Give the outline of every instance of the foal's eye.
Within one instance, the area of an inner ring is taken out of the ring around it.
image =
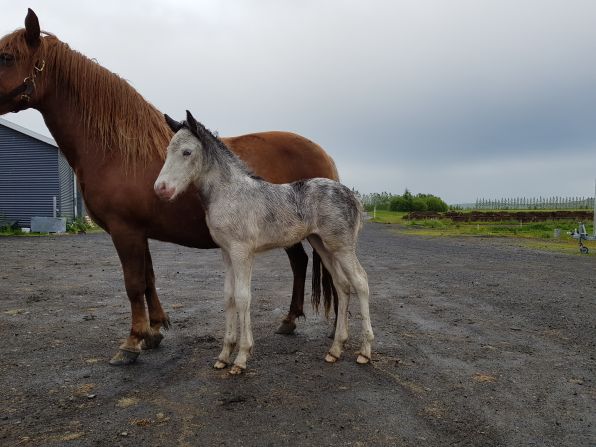
[[[13,64],[15,58],[14,57],[12,54],[4,53],[0,53],[0,65],[12,65],[12,62]]]
[[[183,150],[182,155],[186,157],[191,155],[192,152],[190,150],[186,149],[187,150]]]

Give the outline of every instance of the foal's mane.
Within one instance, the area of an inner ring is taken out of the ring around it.
[[[80,111],[86,138],[96,139],[105,152],[116,152],[126,166],[133,166],[139,162],[145,163],[150,159],[156,157],[164,159],[167,146],[172,134],[161,113],[141,96],[127,81],[103,67],[99,63],[72,49],[54,35],[44,32],[33,62],[45,60],[45,70],[37,75],[36,82],[47,88],[53,88],[69,102]],[[8,49],[24,62],[29,56],[31,52],[25,40],[25,32],[22,28],[0,39],[0,50]],[[48,80],[52,76],[55,80],[55,85],[51,86]]]
[[[204,146],[208,158],[215,158],[221,160],[225,160],[225,164],[230,164],[236,166],[242,172],[253,179],[260,180],[264,179],[254,173],[243,160],[238,157],[219,137],[200,122],[195,120],[191,115],[191,121],[187,120],[182,122],[182,126],[188,129],[193,135],[197,137]]]

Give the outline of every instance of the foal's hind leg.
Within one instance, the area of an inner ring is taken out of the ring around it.
[[[145,280],[146,282],[145,297],[148,309],[150,324],[152,330],[150,334],[146,336],[141,344],[141,349],[153,349],[158,347],[162,340],[163,336],[160,331],[162,327],[167,330],[170,326],[169,318],[163,309],[159,300],[155,286],[155,276],[152,264],[152,260],[147,240],[146,242],[145,253]]]
[[[304,315],[303,310],[305,282],[308,263],[308,256],[304,250],[302,243],[298,243],[285,249],[289,259],[294,276],[292,298],[289,313],[283,320],[276,333],[281,334],[288,335],[293,333],[296,327],[295,320],[299,317]]]
[[[350,291],[350,285],[341,268],[334,254],[326,248],[319,236],[312,234],[308,239],[311,244],[317,251],[321,257],[323,263],[331,275],[336,288],[338,299],[338,304],[336,318],[336,324],[333,344],[325,358],[326,362],[333,363],[339,359],[343,350],[344,344],[348,337],[348,317],[347,319]]]
[[[225,267],[224,295],[225,317],[225,331],[223,348],[214,366],[217,369],[224,369],[230,362],[230,356],[233,351],[236,344],[237,332],[236,326],[237,318],[234,295],[234,277],[231,262],[228,253],[222,249],[222,251]]]
[[[362,324],[362,344],[357,358],[357,362],[362,364],[369,363],[371,358],[371,344],[374,338],[370,317],[369,306],[369,291],[367,275],[356,257],[354,250],[350,250],[337,257],[342,269],[356,293],[360,301]]]

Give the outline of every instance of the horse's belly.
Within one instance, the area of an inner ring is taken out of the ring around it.
[[[265,234],[258,238],[256,245],[256,251],[259,252],[270,250],[276,248],[285,248],[290,247],[300,242],[308,236],[308,232],[306,226],[301,226],[289,229],[285,229],[272,235]]]

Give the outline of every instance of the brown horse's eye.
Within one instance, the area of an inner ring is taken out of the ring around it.
[[[8,66],[12,65],[15,59],[16,58],[12,55],[7,53],[0,53],[0,65],[3,65]]]
[[[183,150],[182,155],[186,157],[191,155],[192,152],[190,150],[186,149],[187,150]]]

